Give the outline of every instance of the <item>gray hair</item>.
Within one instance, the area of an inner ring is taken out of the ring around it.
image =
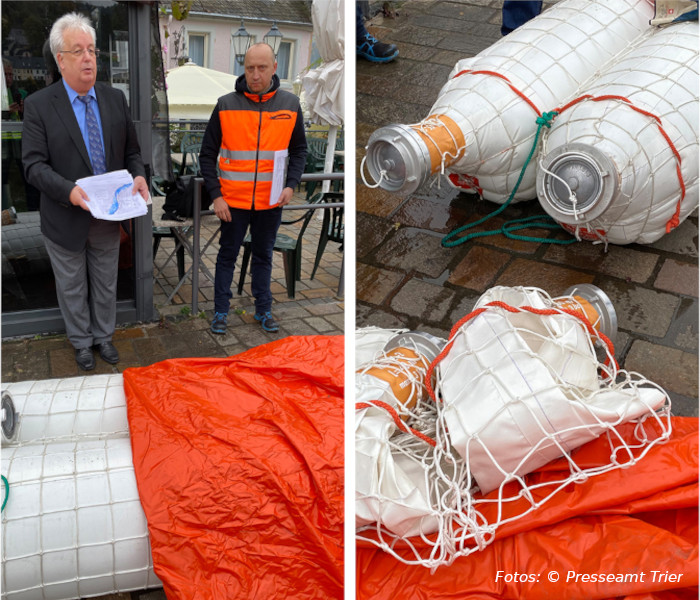
[[[95,45],[96,45],[96,32],[89,19],[85,16],[81,14],[73,12],[64,15],[54,22],[49,35],[49,43],[51,52],[55,60],[64,43],[64,33],[68,30],[79,30],[90,34]]]

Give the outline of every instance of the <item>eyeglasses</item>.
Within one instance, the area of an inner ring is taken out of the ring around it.
[[[65,50],[59,50],[59,53],[70,54],[77,58],[81,57],[86,52],[90,58],[98,58],[100,55],[100,50],[98,49],[89,48],[87,49]]]

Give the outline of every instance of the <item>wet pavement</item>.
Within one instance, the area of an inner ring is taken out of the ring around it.
[[[566,246],[520,241],[498,236],[478,238],[452,248],[441,247],[441,239],[456,228],[486,215],[500,206],[457,191],[443,180],[439,187],[426,185],[405,198],[365,186],[358,171],[369,135],[381,126],[393,123],[412,124],[426,117],[456,61],[476,54],[500,38],[501,0],[456,0],[410,1],[385,4],[371,2],[369,29],[380,41],[395,43],[401,52],[394,62],[379,65],[358,59],[356,72],[357,198],[356,326],[407,327],[447,338],[451,327],[472,308],[479,295],[496,285],[540,287],[555,297],[573,284],[591,283],[603,289],[615,306],[619,322],[616,355],[621,367],[638,372],[663,386],[671,396],[674,415],[698,416],[698,210],[677,229],[652,245],[604,246],[583,242]],[[538,201],[516,203],[475,231],[499,228],[503,222],[543,213]],[[519,232],[535,236],[562,237],[562,233],[536,229]]]
[[[344,303],[338,288],[343,256],[338,244],[329,241],[314,278],[310,279],[321,227],[320,210],[319,215],[312,218],[303,236],[301,280],[297,282],[295,298],[288,299],[281,254],[275,251],[272,271],[273,315],[280,323],[280,331],[274,335],[264,332],[253,316],[255,312],[248,273],[242,295],[237,295],[240,255],[235,272],[228,331],[224,336],[210,333],[209,326],[213,313],[213,284],[201,271],[199,278],[198,313],[193,315],[191,308],[192,290],[189,278],[168,304],[167,299],[179,281],[176,262],[167,258],[174,247],[173,238],[163,238],[154,261],[156,267],[165,267],[154,281],[154,301],[160,318],[156,321],[118,325],[113,340],[122,360],[116,365],[108,365],[97,356],[94,374],[115,373],[130,367],[146,366],[165,359],[187,357],[227,357],[265,343],[291,335],[336,335],[344,333]],[[71,346],[63,334],[49,334],[15,339],[4,339],[2,343],[2,382],[9,382],[69,377],[87,374],[78,369]],[[202,248],[218,228],[218,220],[213,215],[204,218],[202,226]],[[215,240],[203,253],[203,261],[213,275],[218,245]],[[281,230],[291,236],[297,236],[300,224],[282,226]],[[284,221],[289,221],[301,217],[301,211],[285,211]],[[303,193],[296,193],[295,202],[304,203]],[[190,267],[190,259],[186,257],[186,268]]]

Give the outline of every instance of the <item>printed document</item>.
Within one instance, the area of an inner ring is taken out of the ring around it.
[[[133,178],[127,170],[119,170],[81,179],[75,182],[85,191],[89,199],[88,206],[92,215],[98,219],[114,221],[119,221],[141,216],[147,214],[147,204],[139,193],[133,193]]]
[[[274,152],[274,161],[272,183],[270,195],[270,205],[273,206],[277,204],[282,191],[285,186],[288,149]]]

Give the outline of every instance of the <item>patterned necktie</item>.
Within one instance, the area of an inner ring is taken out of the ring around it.
[[[86,112],[86,122],[89,144],[89,148],[94,174],[98,175],[106,172],[106,165],[103,147],[100,134],[99,128],[96,117],[91,105],[91,96],[78,96],[79,100],[85,104]]]

